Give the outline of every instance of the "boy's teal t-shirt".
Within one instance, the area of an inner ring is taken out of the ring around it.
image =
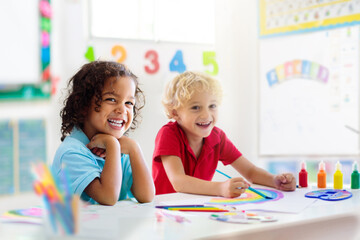
[[[52,165],[52,170],[55,175],[59,177],[61,172],[65,167],[69,178],[70,185],[73,193],[80,195],[82,200],[95,204],[97,203],[94,199],[90,198],[84,191],[87,186],[97,177],[99,178],[104,166],[106,160],[93,154],[86,146],[90,141],[82,130],[78,128],[74,128],[70,135],[66,137],[56,152]],[[125,154],[121,154],[122,180],[120,195],[118,200],[123,200],[129,198],[133,198],[133,195],[130,190],[133,182],[131,165],[129,155]]]

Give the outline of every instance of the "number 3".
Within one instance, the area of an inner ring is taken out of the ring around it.
[[[145,55],[145,59],[149,59],[151,64],[153,65],[153,68],[151,68],[148,66],[146,66],[144,67],[146,72],[149,74],[154,74],[158,71],[160,66],[158,60],[158,53],[154,50],[148,50]]]

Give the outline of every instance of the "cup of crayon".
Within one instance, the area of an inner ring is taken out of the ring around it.
[[[34,180],[33,185],[35,193],[43,198],[43,212],[45,231],[46,235],[51,238],[57,236],[61,236],[61,237],[74,235],[78,232],[79,218],[79,211],[80,197],[71,190],[69,178],[68,178],[66,170],[61,172],[60,176],[54,175],[46,164],[42,163],[32,165],[32,172],[34,176]]]
[[[79,199],[78,195],[73,195],[71,199],[49,199],[45,194],[43,197],[43,212],[44,228],[46,236],[52,239],[56,239],[57,236],[60,239],[65,239],[62,237],[75,235],[78,231],[79,219],[78,220],[79,212],[79,207],[78,207],[80,199]]]

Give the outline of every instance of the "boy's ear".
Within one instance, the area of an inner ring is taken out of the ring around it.
[[[178,114],[176,110],[177,109],[173,109],[171,113],[172,113],[172,117],[174,120],[178,120],[179,118]]]

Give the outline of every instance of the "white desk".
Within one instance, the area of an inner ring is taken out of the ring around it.
[[[97,220],[87,220],[82,223],[80,235],[66,238],[62,237],[57,239],[253,239],[272,239],[276,240],[287,239],[306,239],[347,240],[360,239],[360,190],[355,190],[352,198],[323,205],[314,203],[298,214],[280,213],[270,213],[278,218],[278,222],[273,222],[253,224],[241,224],[225,223],[209,219],[209,213],[194,214],[184,213],[191,222],[179,223],[165,217],[162,222],[157,222],[155,205],[181,199],[185,200],[198,198],[204,196],[185,194],[170,194],[157,196],[153,203],[141,205],[128,201],[123,201],[112,207],[102,206],[89,206],[85,212],[90,213],[94,210]],[[0,239],[25,239],[29,240],[50,239],[45,235],[44,226],[36,225],[13,223],[0,223]],[[41,199],[33,194],[0,198],[0,209],[1,215],[5,210],[31,207],[41,204]]]

